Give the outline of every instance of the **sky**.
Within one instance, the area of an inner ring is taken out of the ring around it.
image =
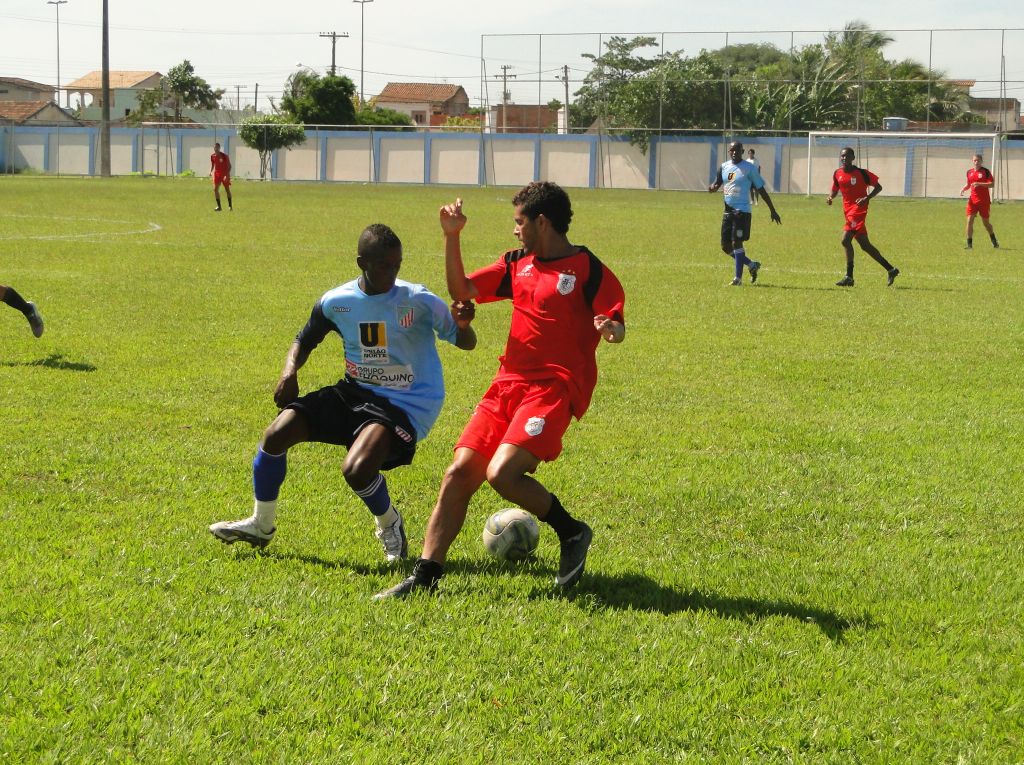
[[[682,50],[688,55],[734,43],[770,42],[783,50],[821,41],[827,29],[841,29],[848,21],[861,20],[895,38],[884,52],[889,59],[913,58],[954,78],[979,80],[971,95],[999,97],[1001,79],[1007,81],[1007,95],[1024,100],[1024,6],[1018,2],[984,3],[969,9],[963,0],[899,3],[883,0],[760,3],[744,11],[685,0],[519,0],[515,3],[443,3],[432,0],[304,0],[294,6],[275,0],[178,0],[156,3],[149,0],[108,0],[111,69],[167,71],[187,58],[212,87],[225,89],[226,106],[251,105],[258,92],[260,109],[270,109],[269,97],[279,97],[288,75],[303,66],[325,73],[332,65],[332,40],[323,33],[337,32],[334,62],[338,73],[349,76],[368,99],[390,82],[442,82],[463,85],[473,105],[501,103],[502,77],[514,103],[531,104],[564,99],[566,71],[571,91],[578,89],[589,65],[582,52],[597,54],[609,35],[654,34],[667,50]],[[57,85],[57,12],[60,19],[60,81],[64,84],[101,67],[102,0],[69,0],[60,6],[46,0],[0,0],[0,75]]]

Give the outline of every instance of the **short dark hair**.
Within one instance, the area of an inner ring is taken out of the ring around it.
[[[359,237],[357,252],[359,257],[374,257],[388,254],[395,249],[401,249],[401,242],[393,230],[385,224],[377,223],[366,227]]]
[[[845,147],[841,150],[840,155],[846,154],[848,153],[853,159],[856,156],[853,147]]]
[[[540,215],[544,215],[558,233],[565,234],[568,230],[573,213],[568,195],[560,186],[552,182],[545,181],[531,183],[521,189],[512,199],[513,205],[522,207],[523,213],[533,221]]]

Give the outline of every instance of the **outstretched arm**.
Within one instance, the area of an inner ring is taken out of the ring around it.
[[[469,301],[479,293],[466,275],[462,259],[460,234],[468,219],[462,212],[462,200],[458,197],[455,202],[441,207],[439,213],[440,223],[445,239],[445,269],[447,285],[450,297],[457,301]]]
[[[475,304],[471,301],[454,301],[449,308],[457,326],[455,346],[463,350],[472,350],[476,347],[477,338],[471,323],[475,317]]]
[[[771,216],[771,220],[777,224],[781,224],[781,218],[777,212],[771,199],[765,187],[763,186],[757,189],[757,191],[760,196],[765,202],[769,208]]]

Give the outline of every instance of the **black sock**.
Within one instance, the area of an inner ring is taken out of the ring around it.
[[[997,240],[995,235],[994,232],[990,235],[990,239],[993,244],[997,244]]]
[[[443,565],[427,558],[419,558],[416,562],[413,572],[413,576],[419,580],[427,584],[434,584],[443,576]]]
[[[20,311],[27,316],[32,311],[26,302],[14,288],[8,286],[3,298],[3,302]]]
[[[973,241],[972,237],[968,237],[966,241],[967,246],[970,247],[972,246],[973,242]]]
[[[548,513],[542,520],[553,528],[561,541],[575,536],[581,529],[583,525],[581,522],[575,519],[568,513],[554,494],[551,494],[552,502]]]
[[[852,263],[848,263],[846,273],[847,278],[853,279],[853,275],[854,269]]]

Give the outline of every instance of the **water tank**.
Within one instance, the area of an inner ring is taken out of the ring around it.
[[[908,124],[908,118],[891,116],[889,117],[884,117],[882,127],[883,131],[906,131]]]

